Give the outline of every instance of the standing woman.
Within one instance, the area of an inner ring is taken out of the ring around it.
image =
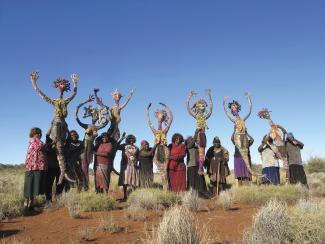
[[[47,169],[46,165],[45,156],[45,150],[46,152],[45,146],[40,139],[42,135],[41,129],[35,127],[30,130],[29,138],[30,137],[25,164],[25,174],[24,191],[24,195],[25,199],[24,206],[29,209],[33,209],[34,200],[35,196],[43,194],[43,185],[44,187],[43,181],[46,168]]]
[[[120,168],[120,173],[118,183],[119,186],[123,186],[123,190],[124,194],[123,200],[124,202],[127,198],[127,186],[131,186],[133,190],[138,184],[137,164],[139,151],[137,146],[135,145],[134,145],[136,141],[136,137],[133,135],[128,135],[125,140],[125,144],[120,145],[119,144],[118,149],[122,151],[122,156]]]
[[[186,151],[187,173],[187,190],[192,189],[197,191],[201,195],[205,195],[206,193],[206,185],[204,175],[198,173],[199,165],[199,150],[195,142],[194,138],[190,136],[185,141]]]
[[[148,141],[144,140],[142,141],[141,142],[141,148],[139,152],[139,186],[145,188],[149,188],[153,186],[153,160],[154,152],[156,148],[156,145],[154,148],[150,148],[149,145]]]
[[[222,146],[219,137],[215,136],[213,140],[213,146],[211,146],[208,150],[206,154],[206,165],[208,174],[210,179],[210,183],[212,186],[212,193],[213,195],[217,194],[218,195],[220,191],[218,190],[225,190],[227,187],[226,177],[230,175],[230,171],[228,165],[229,157],[229,153],[227,149]]]
[[[276,185],[280,184],[279,162],[279,160],[277,157],[277,148],[274,144],[273,139],[267,135],[266,134],[263,138],[262,143],[259,147],[258,150],[260,152],[262,160],[262,174],[264,175],[263,180],[262,178],[263,183],[270,183]]]
[[[172,144],[169,145],[170,153],[168,168],[169,175],[169,179],[170,187],[173,192],[182,192],[186,191],[186,168],[184,163],[184,159],[186,154],[186,150],[183,137],[181,134],[175,133],[172,137]]]
[[[100,194],[104,192],[108,193],[111,175],[111,171],[113,167],[113,163],[112,158],[113,148],[112,144],[109,140],[107,133],[102,133],[101,136],[101,141],[102,141],[98,148],[96,152],[94,152],[96,159],[97,166],[96,169],[96,188]]]

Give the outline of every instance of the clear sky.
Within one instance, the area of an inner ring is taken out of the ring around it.
[[[57,97],[57,91],[51,87],[53,80],[59,77],[69,78],[71,73],[76,72],[80,77],[77,96],[69,105],[69,114],[67,120],[70,129],[76,129],[83,138],[83,131],[77,124],[73,115],[77,104],[86,99],[95,86],[101,88],[100,94],[107,104],[112,104],[110,94],[116,87],[126,96],[132,87],[138,90],[122,114],[121,131],[136,134],[139,143],[144,137],[152,143],[153,137],[146,121],[145,110],[148,103],[153,101],[153,110],[161,100],[170,106],[174,113],[174,121],[168,135],[169,140],[174,132],[181,132],[184,136],[193,135],[196,121],[187,114],[185,104],[187,94],[193,89],[204,97],[204,89],[211,87],[214,105],[212,117],[208,121],[208,144],[211,144],[213,136],[218,135],[226,148],[233,154],[234,148],[230,141],[233,126],[222,110],[222,100],[225,95],[242,103],[243,116],[249,108],[243,92],[250,91],[253,101],[253,112],[247,123],[248,130],[256,140],[252,150],[253,161],[259,163],[260,159],[257,148],[263,136],[269,129],[267,122],[256,117],[260,108],[267,107],[272,111],[272,118],[305,143],[303,158],[307,159],[314,155],[325,156],[324,128],[325,118],[323,108],[325,104],[325,26],[325,1],[259,1],[184,1],[145,1],[141,0],[117,1],[28,1],[0,0],[0,47],[1,117],[2,139],[0,143],[0,163],[23,163],[27,149],[29,128],[37,126],[47,131],[53,116],[53,108],[39,97],[32,88],[29,75],[32,70],[40,70],[38,85],[49,97]],[[233,168],[233,159],[229,164]]]

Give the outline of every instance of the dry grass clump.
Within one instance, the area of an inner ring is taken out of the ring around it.
[[[314,173],[322,172],[325,173],[325,158],[317,157],[311,157],[308,161],[306,167],[305,167],[307,171],[309,174]]]
[[[320,172],[318,173],[313,173],[309,175],[307,175],[307,180],[309,188],[310,195],[314,197],[325,197],[325,174],[324,172]]]
[[[63,193],[57,203],[58,208],[59,207],[66,207],[73,212],[74,210],[78,210],[87,212],[94,211],[105,211],[114,209],[118,206],[116,202],[113,198],[108,196],[104,194],[98,194],[91,192],[83,192],[79,193],[74,190],[70,190],[69,192],[65,193]]]
[[[77,241],[81,242],[82,241],[92,241],[92,235],[94,231],[94,230],[90,228],[86,228],[84,229],[80,229],[78,232]]]
[[[22,215],[24,207],[23,209],[23,206],[24,199],[22,195],[23,194],[18,194],[15,192],[13,193],[0,193],[0,220],[4,218],[14,217]]]
[[[145,212],[147,210],[135,205],[131,205],[126,209],[124,211],[126,217],[131,220],[138,221],[145,221],[147,218],[147,216]]]
[[[158,210],[170,207],[181,202],[181,197],[178,195],[172,192],[165,192],[159,189],[147,188],[143,189],[138,189],[130,194],[128,201],[129,206],[150,210]]]
[[[325,239],[325,200],[323,199],[321,200],[317,200],[301,201],[294,207],[289,210],[290,217],[290,221],[288,227],[286,238],[288,243],[310,243],[317,244],[324,243]]]
[[[234,200],[240,202],[260,206],[265,204],[271,199],[275,199],[282,202],[286,202],[287,204],[291,204],[295,203],[300,199],[304,199],[308,197],[308,189],[302,185],[299,184],[295,185],[280,185],[282,186],[268,185],[256,186],[256,185],[237,187],[234,188]]]
[[[102,231],[112,233],[110,234],[119,233],[125,231],[125,228],[120,226],[113,220],[112,216],[108,217],[101,217],[99,221],[99,224],[98,229]]]
[[[325,237],[325,200],[300,200],[295,206],[289,207],[284,203],[272,200],[256,214],[253,220],[252,228],[244,233],[243,242],[245,244],[291,243],[312,243],[319,244],[324,243]]]
[[[190,190],[184,193],[181,200],[183,206],[187,207],[188,208],[192,211],[198,211],[201,205],[201,200],[199,199],[198,192],[192,189],[190,189]]]
[[[218,197],[216,199],[215,204],[215,208],[218,209],[228,210],[232,208],[231,207],[234,201],[234,192],[231,188],[230,190],[222,191]]]
[[[275,200],[272,200],[267,203],[267,205],[260,209],[260,210],[253,219],[252,231],[244,233],[244,237],[243,244],[253,243],[257,244],[272,243],[283,243],[284,238],[287,225],[288,225],[289,219],[288,213],[286,205]]]
[[[181,244],[185,243],[190,244],[197,244],[202,243],[202,238],[197,227],[193,216],[187,207],[177,206],[165,212],[164,216],[159,226],[155,231],[153,237],[147,243],[164,244]]]

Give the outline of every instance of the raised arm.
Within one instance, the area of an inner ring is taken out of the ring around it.
[[[229,97],[225,96],[223,102],[224,111],[226,115],[229,119],[231,122],[235,123],[235,121],[232,116],[228,110],[226,103],[226,102],[228,98]]]
[[[287,134],[287,133],[286,129],[280,125],[276,125],[278,129],[279,128],[282,132],[283,134],[283,138],[282,138],[284,142]]]
[[[211,93],[211,89],[207,89],[206,92],[209,97],[209,111],[206,118],[207,119],[212,115],[213,105]]]
[[[90,95],[88,99],[87,100],[83,102],[78,105],[75,111],[75,118],[77,122],[82,128],[87,129],[88,127],[88,125],[81,122],[78,116],[79,109],[84,105],[89,102],[93,101],[94,99],[93,95]]]
[[[249,111],[247,115],[245,116],[243,120],[246,121],[249,117],[251,115],[252,109],[252,103],[250,94],[247,92],[246,91],[245,95],[247,98],[249,105]]]
[[[70,101],[76,96],[77,92],[77,83],[79,79],[78,75],[77,74],[73,74],[72,73],[71,78],[73,82],[74,87],[73,92],[73,94],[69,97],[65,99],[66,103],[72,102]]]
[[[107,109],[109,112],[109,106],[105,105],[103,102],[102,98],[98,97],[97,92],[98,94],[99,89],[97,88],[94,89],[94,94],[96,99],[96,103],[99,105],[103,108]]]
[[[173,114],[169,107],[165,104],[160,102],[159,104],[164,107],[165,107],[167,111],[169,114],[169,121],[168,121],[166,126],[164,130],[166,134],[168,132],[172,123],[173,119]]]
[[[150,118],[150,108],[152,104],[150,102],[149,105],[147,107],[147,117],[148,123],[150,128],[155,135],[156,131],[156,130],[153,125]]]
[[[39,88],[36,82],[39,77],[39,73],[35,71],[34,70],[31,74],[31,79],[32,85],[35,90],[43,100],[53,105],[53,100],[44,94]]]
[[[193,91],[191,91],[187,97],[186,104],[187,110],[188,112],[192,117],[196,118],[196,116],[192,110],[191,111],[190,102],[191,97],[196,95],[197,94]]]
[[[128,103],[132,97],[135,92],[135,89],[132,89],[128,97],[124,103],[120,106],[120,109],[126,108],[125,107]]]

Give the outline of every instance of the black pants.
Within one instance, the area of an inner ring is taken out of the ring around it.
[[[63,191],[64,189],[67,191],[69,187],[65,179],[62,183],[63,184],[57,185],[60,174],[60,168],[49,168],[47,172],[46,173],[46,182],[45,193],[47,202],[52,200],[52,187],[55,180],[56,191],[56,195],[60,195]]]

